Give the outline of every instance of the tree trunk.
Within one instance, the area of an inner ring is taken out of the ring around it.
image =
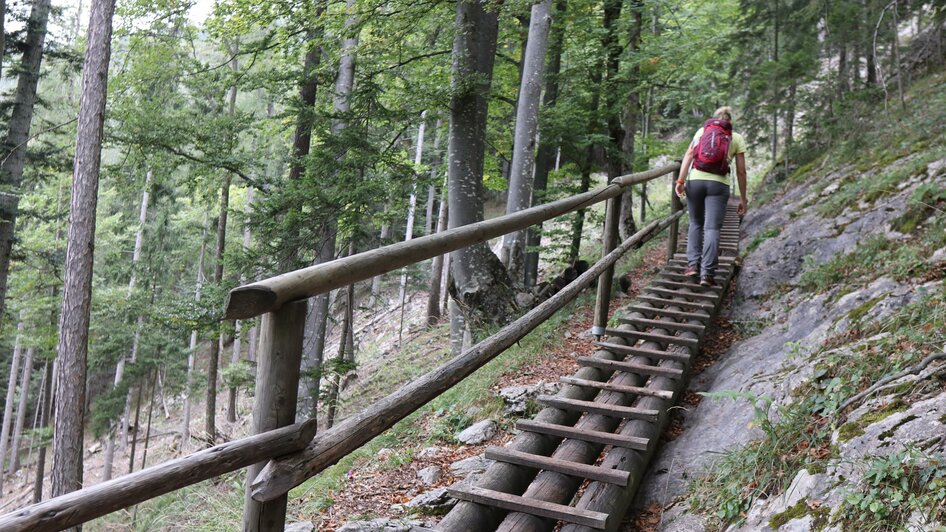
[[[405,229],[405,241],[410,241],[413,237],[413,229],[415,221],[415,217],[417,194],[417,185],[415,180],[413,184],[409,200],[407,217]],[[398,339],[398,347],[400,348],[402,344],[406,296],[407,276],[406,268],[402,270],[400,281],[399,293],[400,321]],[[422,163],[424,135],[425,129],[426,111],[422,111],[421,120],[418,130],[416,140],[414,164],[416,169]]]
[[[23,47],[24,51],[22,57],[7,135],[0,149],[0,186],[2,190],[0,194],[0,316],[4,314],[8,280],[19,200],[19,191],[26,159],[29,134],[31,126],[50,9],[50,0],[35,0],[32,5]],[[2,62],[5,41],[0,37],[0,60]],[[0,18],[5,17],[6,12],[4,3]],[[0,36],[3,32],[4,25],[0,22]]]
[[[441,309],[441,288],[444,271],[444,266],[446,255],[437,255],[432,261],[428,298],[427,311],[427,322],[428,326],[436,325],[440,320],[442,316]],[[447,205],[447,198],[443,196],[447,189],[447,182],[445,180],[441,189],[441,198],[436,229],[438,233],[446,230],[448,212]]]
[[[379,275],[372,278],[371,289],[371,293],[369,303],[369,307],[374,307],[377,303],[379,297],[380,299],[382,275]],[[391,228],[389,223],[385,222],[381,226],[379,238],[381,246],[387,245],[387,241],[390,236]]]
[[[481,3],[470,0],[462,0],[457,3],[456,30],[453,47],[452,87],[448,158],[449,164],[448,173],[449,229],[483,220],[483,188],[482,184],[487,116],[487,98],[490,88],[498,29],[498,20],[496,11],[487,11]],[[463,311],[470,327],[477,328],[484,325],[506,323],[513,310],[511,282],[503,265],[484,243],[451,253],[451,293]]]
[[[231,358],[231,365],[238,363],[241,357],[242,345],[242,337],[243,321],[237,320],[235,324],[235,333]],[[232,423],[236,421],[236,415],[237,389],[231,386],[228,391],[228,403],[227,420]],[[251,242],[251,231],[249,223],[245,223],[243,230],[243,238],[242,245],[244,251],[250,248]],[[247,212],[251,211],[254,193],[253,188],[249,186],[247,193],[246,208]],[[240,281],[241,285],[245,283],[245,277],[241,272]]]
[[[507,215],[529,208],[532,199],[534,163],[541,93],[550,28],[552,23],[551,12],[551,0],[543,0],[532,5],[527,44],[523,53],[523,65],[517,107],[512,160],[506,210]],[[506,234],[503,239],[501,257],[514,284],[525,283],[526,230]]]
[[[623,163],[621,173],[630,173],[634,171],[635,159],[635,138],[639,123],[639,117],[641,113],[641,99],[639,89],[635,87],[629,92],[624,115],[624,135],[621,149],[623,156]],[[620,206],[619,228],[621,240],[626,239],[637,232],[633,210],[633,189],[629,186],[623,194]],[[639,51],[643,26],[643,7],[642,0],[633,0],[630,5],[632,20],[630,34],[629,45],[632,55],[636,55]],[[636,61],[632,70],[632,85],[640,82],[640,68]]]
[[[564,42],[567,4],[567,0],[556,0],[555,13],[552,19],[548,49],[549,58],[545,80],[545,92],[543,98],[543,105],[547,112],[556,105],[559,89],[559,79]],[[536,155],[531,206],[536,206],[544,202],[550,171],[555,163],[557,139],[553,139],[548,131],[541,131]],[[538,275],[539,252],[537,248],[541,245],[542,231],[540,223],[537,227],[529,229],[527,235],[524,281],[527,288],[533,287],[537,281]]]
[[[430,180],[431,184],[428,188],[428,195],[426,208],[425,229],[425,234],[428,235],[440,230],[436,226],[437,221],[433,218],[435,208],[437,201],[437,189],[436,185],[437,179],[437,175],[441,162],[440,152],[442,121],[438,118],[436,122],[435,129],[434,141],[432,149],[432,157],[430,165]]]
[[[213,446],[216,441],[216,428],[215,423],[217,384],[220,348],[218,342],[211,342],[208,366],[205,423],[205,429],[208,439],[208,446]],[[221,189],[217,229],[217,244],[215,261],[214,283],[219,286],[223,280],[226,237],[229,203],[229,191],[233,175],[228,173],[225,177]],[[228,102],[228,115],[233,116],[235,112],[235,105],[237,93],[237,88],[235,84],[230,87]],[[235,74],[239,69],[237,58],[238,44],[234,43],[232,47],[233,57],[230,62],[231,69]]]
[[[139,220],[133,252],[130,277],[126,293],[129,299],[132,297],[136,283],[137,269],[143,247],[144,228],[146,223],[149,200],[149,189],[153,171],[147,170],[142,191],[139,213]],[[111,480],[116,435],[114,430],[109,430],[107,437],[103,468],[103,481]],[[136,361],[141,328],[143,323],[143,317],[139,316],[137,322],[129,358],[132,364]],[[123,415],[119,423],[120,438],[124,445],[127,439],[127,418],[131,397],[129,391],[126,397],[125,408]],[[123,357],[117,362],[113,383],[113,388],[117,388],[121,383],[127,359]]]
[[[899,19],[898,12],[899,2],[894,0],[892,10],[892,50],[893,70],[896,71],[898,95],[902,111],[906,109],[904,94],[904,81],[903,79],[904,73],[901,67],[900,55],[899,32]]]
[[[2,494],[2,488],[4,476],[3,471],[8,449],[8,442],[12,425],[13,417],[13,407],[15,396],[16,385],[22,350],[23,333],[25,325],[23,320],[26,312],[21,310],[19,315],[20,317],[15,338],[9,373],[7,390],[2,421],[2,428],[0,428],[0,494]]]
[[[299,384],[299,395],[302,399],[296,415],[302,419],[315,417],[317,413],[318,396],[320,392],[320,376],[325,344],[330,294],[321,294],[310,300],[309,316],[306,325],[306,338],[302,364],[304,375]],[[356,55],[359,38],[357,33],[351,30],[358,23],[353,14],[346,19],[344,32],[346,36],[341,43],[341,53],[333,98],[333,108],[336,118],[332,121],[331,130],[333,135],[340,135],[347,127],[354,81]],[[320,264],[334,259],[337,231],[337,220],[328,216],[324,224],[315,263]],[[354,0],[347,0],[346,9],[349,13],[353,12]],[[340,153],[339,158],[343,157],[345,153]]]
[[[191,391],[193,384],[193,377],[198,339],[198,333],[196,329],[191,331],[188,354],[186,385],[181,433],[181,450],[183,450],[188,446],[190,438],[191,395]],[[202,288],[205,278],[203,271],[206,252],[206,234],[208,225],[207,220],[207,216],[205,214],[203,229],[201,235],[201,242],[197,266],[195,296],[195,302],[200,302]]]
[[[82,487],[83,443],[87,360],[96,208],[105,105],[107,93],[107,77],[115,0],[103,0],[92,4],[79,109],[74,171],[64,273],[64,285],[58,344],[57,406],[54,426],[55,444],[52,474],[52,497],[58,497]]]
[[[338,406],[338,399],[345,371],[348,366],[354,362],[354,346],[353,335],[354,325],[353,320],[354,298],[354,285],[349,285],[345,291],[342,328],[339,340],[339,346],[337,356],[337,363],[326,401],[327,405],[326,428],[331,428],[335,423]],[[353,246],[349,244],[349,255],[354,253]]]
[[[52,410],[51,407],[54,370],[54,363],[51,361],[47,361],[45,367],[42,409],[41,412],[40,427],[44,428],[48,426]],[[36,464],[36,472],[33,493],[33,503],[39,503],[42,499],[43,483],[45,475],[46,449],[47,445],[41,445],[39,449]]]
[[[140,469],[145,469],[152,425],[152,418],[155,399],[155,391],[157,380],[158,370],[154,367],[151,385],[151,398],[149,403],[147,425]]]
[[[873,18],[874,16],[872,7],[873,5],[873,0],[862,0],[862,3],[865,15],[865,22],[864,26],[866,35],[864,41],[866,60],[866,80],[869,87],[876,85],[877,81],[877,73],[875,57],[873,50],[872,37],[872,30],[874,25]]]
[[[34,347],[29,347],[26,351],[22,372],[19,401],[16,422],[13,433],[13,438],[11,446],[11,454],[9,472],[10,475],[16,473],[19,468],[19,448],[21,441],[23,427],[25,423],[26,413],[32,374],[33,365]]]
[[[777,132],[778,118],[778,82],[777,75],[772,78],[772,100],[770,104],[772,109],[771,140],[771,158],[774,164],[777,156],[777,150],[778,136]],[[780,25],[779,0],[774,0],[773,23],[773,62],[777,65],[779,61],[779,37]]]
[[[130,448],[130,454],[128,464],[128,474],[131,474],[134,470],[134,466],[136,450],[137,438],[139,426],[140,413],[142,400],[142,394],[144,387],[144,383],[139,381],[138,385],[136,406],[133,425],[131,429]]]
[[[586,212],[584,208],[576,211],[572,229],[572,235],[569,256],[569,262],[573,263],[578,260],[580,253],[580,249]],[[582,170],[579,193],[587,192],[590,186],[590,153],[589,156],[589,164]]]

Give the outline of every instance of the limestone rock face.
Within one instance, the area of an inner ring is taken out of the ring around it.
[[[788,191],[771,203],[750,211],[743,224],[743,249],[756,238],[755,248],[743,261],[730,318],[755,333],[737,342],[713,365],[691,380],[690,389],[697,392],[734,392],[772,399],[769,418],[777,417],[779,408],[796,400],[793,392],[809,381],[817,364],[828,356],[842,360],[862,356],[861,350],[885,340],[885,331],[826,351],[825,340],[841,338],[853,329],[884,323],[902,308],[921,299],[927,293],[941,290],[942,280],[918,285],[881,276],[867,282],[827,288],[826,293],[810,294],[798,288],[803,271],[855,250],[866,238],[903,239],[894,229],[917,187],[931,183],[946,187],[946,159],[929,165],[927,171],[904,180],[895,190],[873,202],[855,206],[826,218],[818,209],[839,188],[832,185],[854,169],[841,169],[837,175],[825,177],[826,185],[813,180]],[[909,375],[892,383],[892,387],[862,401],[847,417],[832,438],[838,455],[822,472],[799,471],[783,494],[753,502],[741,526],[727,529],[740,532],[773,530],[772,523],[782,531],[838,530],[834,524],[824,522],[822,508],[834,509],[842,505],[851,488],[862,481],[872,459],[911,448],[943,456],[946,445],[946,391],[931,384],[931,375],[943,367],[937,361],[918,375]],[[642,508],[655,501],[664,507],[660,530],[680,532],[697,532],[710,528],[702,515],[690,512],[686,499],[690,482],[722,455],[763,436],[748,399],[706,398],[683,415],[684,432],[674,440],[663,444],[641,485],[636,504]],[[893,409],[903,391],[925,383],[926,391]],[[907,528],[932,531],[943,523],[925,523],[919,513]],[[946,261],[946,249],[935,252],[929,260],[936,265]],[[877,170],[858,175],[867,180]],[[909,157],[894,164],[908,164]]]

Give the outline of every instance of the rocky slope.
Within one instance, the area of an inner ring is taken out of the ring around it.
[[[643,507],[657,502],[663,510],[659,529],[671,531],[732,530],[858,530],[863,528],[929,530],[942,526],[942,484],[946,402],[942,353],[943,278],[946,262],[942,192],[946,187],[946,158],[942,150],[922,150],[863,172],[850,165],[809,178],[762,207],[754,208],[744,220],[744,258],[730,318],[749,336],[734,345],[722,359],[693,380],[690,389],[710,394],[684,416],[684,433],[663,446],[637,501]],[[843,402],[882,377],[913,368],[878,392],[843,409]],[[871,193],[871,180],[891,183],[877,193]],[[924,359],[930,364],[921,369],[914,367]]]

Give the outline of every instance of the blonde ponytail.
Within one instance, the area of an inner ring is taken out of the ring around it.
[[[728,106],[724,106],[717,109],[713,114],[713,118],[717,119],[726,120],[732,122],[732,108]]]

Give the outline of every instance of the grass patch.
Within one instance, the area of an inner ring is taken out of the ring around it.
[[[773,226],[775,227],[770,227],[756,234],[747,246],[744,252],[743,256],[746,256],[755,250],[764,242],[769,239],[774,238],[780,235],[781,231],[781,227]]]

